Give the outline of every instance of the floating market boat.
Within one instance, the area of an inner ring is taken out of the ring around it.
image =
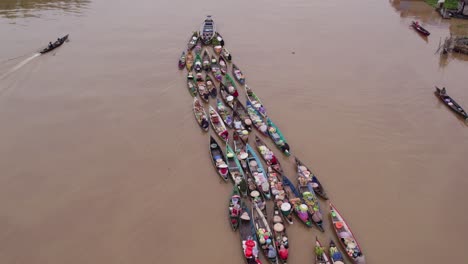
[[[209,147],[211,158],[212,156],[212,162],[216,169],[218,174],[223,180],[227,181],[228,179],[228,166],[226,163],[225,157],[220,146],[212,136],[210,136],[210,149]]]
[[[238,131],[234,131],[233,134],[233,138],[234,150],[241,164],[241,166],[245,174],[244,175],[248,172],[247,161],[248,155],[246,151],[246,144],[244,140],[237,132]]]
[[[233,63],[232,72],[232,73],[235,79],[242,85],[246,84],[245,83],[245,78],[243,74],[238,67],[234,64]]]
[[[267,118],[268,134],[273,141],[279,150],[280,149],[286,156],[290,156],[290,148],[285,138],[277,126],[272,122],[270,118]]]
[[[226,88],[223,83],[220,83],[220,95],[226,105],[230,107],[230,108],[234,110],[234,100],[235,98],[227,92]]]
[[[239,227],[240,219],[240,217],[242,213],[242,206],[243,206],[242,202],[238,188],[234,186],[228,206],[228,210],[229,220],[231,227],[234,231]]]
[[[205,111],[203,106],[199,100],[195,97],[194,96],[193,107],[193,111],[196,119],[202,130],[207,131],[209,130],[209,127],[208,116]]]
[[[312,217],[313,222],[314,222],[320,231],[324,232],[323,225],[323,216],[320,209],[319,201],[313,190],[312,185],[311,187],[311,182],[307,179],[298,175],[298,190],[302,197],[303,202],[308,206],[309,213]]]
[[[196,78],[198,93],[199,94],[201,99],[206,102],[209,102],[209,98],[210,94],[206,86],[206,84],[201,73],[197,73]]]
[[[225,59],[221,56],[219,58],[219,63],[221,72],[224,76],[227,72],[227,63]]]
[[[256,110],[255,109],[249,101],[247,101],[247,111],[249,116],[253,123],[253,124],[255,127],[262,135],[267,136],[268,134],[267,130],[267,126],[263,120],[259,112]]]
[[[235,186],[239,191],[242,195],[244,197],[248,196],[247,195],[248,190],[244,172],[241,165],[239,160],[238,160],[237,156],[233,150],[229,145],[230,144],[226,144],[226,158],[228,166],[229,174],[230,174]]]
[[[318,239],[318,237],[316,237],[315,248],[316,261],[314,262],[317,264],[331,264],[330,260],[326,253],[324,247],[323,247]]]
[[[249,133],[250,133],[248,129],[245,127],[244,123],[239,116],[236,111],[233,111],[233,127],[234,129],[242,139],[245,143],[246,142],[248,141]]]
[[[202,47],[202,43],[200,39],[199,39],[196,44],[194,50],[196,55],[201,55]]]
[[[289,240],[286,231],[286,227],[284,224],[283,219],[281,216],[280,210],[276,203],[275,202],[274,208],[274,212],[272,221],[274,238],[279,259],[281,262],[286,263],[289,255]]]
[[[197,95],[197,86],[195,82],[194,77],[192,72],[188,72],[187,77],[187,87],[190,94],[194,97]]]
[[[186,55],[185,51],[183,51],[179,59],[178,64],[179,69],[182,70],[184,68],[185,68],[186,59]]]
[[[246,260],[247,264],[261,264],[258,254],[259,252],[257,239],[256,234],[253,223],[249,211],[245,205],[242,208],[242,215],[241,213],[239,228],[242,248],[244,257]]]
[[[468,115],[462,107],[452,98],[446,93],[446,89],[445,88],[441,89],[437,87],[436,88],[435,95],[447,106],[454,112],[464,119],[465,123],[468,123]]]
[[[252,90],[251,88],[246,85],[245,84],[245,89],[247,98],[255,109],[265,118],[267,117],[266,109],[264,107],[261,101],[258,97]]]
[[[247,163],[250,173],[254,179],[256,184],[258,188],[262,194],[266,199],[271,199],[270,190],[268,179],[265,173],[266,173],[260,160],[256,154],[253,148],[251,148],[249,144],[246,144],[247,155],[248,154],[249,155],[247,159]]]
[[[199,37],[199,33],[197,32],[193,32],[193,33],[188,43],[187,48],[188,46],[188,51],[192,50],[194,48],[198,41]]]
[[[199,53],[197,53],[195,59],[194,70],[197,72],[201,72],[202,68],[202,63],[201,58]]]
[[[221,55],[229,61],[232,61],[232,57],[230,52],[224,47],[223,47],[221,51]]]
[[[221,82],[223,77],[222,76],[222,75],[219,64],[215,56],[211,56],[211,61],[210,68],[211,66],[211,71],[213,74],[213,75],[218,82]]]
[[[213,20],[211,16],[209,14],[201,26],[200,31],[200,37],[204,44],[206,45],[210,44],[215,34],[216,30],[216,28]]]
[[[202,60],[202,66],[204,70],[208,73],[210,71],[211,67],[211,60],[209,55],[207,51],[208,50],[204,50]]]
[[[187,52],[186,59],[186,67],[189,72],[192,71],[194,60],[194,58],[192,53],[189,49]]]
[[[229,94],[237,98],[239,94],[238,95],[238,91],[234,81],[230,75],[228,74],[225,75],[224,85],[228,88],[226,89]]]
[[[349,226],[341,215],[332,203],[330,203],[330,210],[331,218],[333,225],[335,231],[341,243],[347,254],[352,260],[354,264],[365,264],[365,258],[361,250],[361,248],[356,239]]]
[[[235,119],[237,115],[239,119],[242,123],[245,129],[250,132],[252,131],[252,121],[247,111],[243,105],[236,99],[235,99],[233,105],[234,103],[234,113]]]
[[[47,48],[45,48],[39,52],[42,54],[44,54],[49,52],[61,46],[64,42],[68,40],[69,35],[68,34],[61,38],[59,38],[53,43],[50,42]]]
[[[206,78],[205,80],[207,89],[209,93],[212,98],[216,98],[217,94],[217,89],[213,81],[209,75],[207,74],[206,73]]]
[[[311,186],[312,186],[315,193],[319,196],[326,200],[328,200],[328,196],[323,186],[318,179],[314,173],[308,168],[296,157],[295,158],[297,172],[299,176],[304,177],[310,180],[311,182]]]
[[[252,204],[254,204],[259,208],[261,209],[264,215],[267,215],[266,208],[266,204],[265,200],[262,195],[261,195],[257,185],[256,185],[254,180],[251,174],[246,169],[245,173],[247,181],[247,185],[249,190],[249,196],[252,202]]]
[[[217,99],[217,110],[223,121],[227,127],[232,128],[233,126],[233,119],[232,115],[222,101],[218,98]]]
[[[284,189],[281,179],[282,178],[271,166],[267,166],[267,172],[268,178],[270,185],[271,193],[273,197],[275,206],[281,209],[281,215],[289,224],[293,224],[292,213],[292,207],[289,201],[288,193]]]
[[[287,194],[289,198],[289,202],[290,202],[292,206],[294,211],[300,220],[308,227],[312,227],[312,221],[308,211],[308,207],[304,202],[301,197],[301,196],[292,183],[284,174],[282,180],[282,181],[284,189]]]
[[[268,166],[270,166],[274,169],[281,174],[283,174],[283,171],[279,162],[279,161],[274,154],[272,150],[270,150],[264,142],[256,135],[255,136],[255,142],[258,150],[261,155]]]
[[[255,229],[260,247],[264,253],[265,257],[267,258],[270,263],[274,264],[278,263],[278,259],[273,234],[267,220],[265,216],[260,208],[254,204],[252,210],[252,215]]]
[[[211,106],[209,106],[209,113],[211,124],[214,130],[219,137],[225,142],[227,141],[229,135],[225,125],[220,116],[215,109]]]
[[[329,253],[333,264],[344,264],[344,259],[342,254],[338,248],[333,240],[330,241],[329,249]]]

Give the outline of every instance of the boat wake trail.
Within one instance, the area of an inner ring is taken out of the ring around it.
[[[36,53],[31,56],[25,59],[19,63],[7,72],[5,74],[1,75],[0,80],[2,80],[6,78],[9,75],[13,73],[27,64],[34,59],[41,55],[40,53]]]

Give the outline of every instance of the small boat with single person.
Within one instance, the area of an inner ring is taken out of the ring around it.
[[[323,186],[320,182],[319,180],[313,172],[308,168],[296,157],[295,158],[296,167],[297,171],[297,174],[302,177],[308,178],[311,182],[311,186],[312,186],[315,193],[319,196],[326,200],[328,200],[328,196]]]
[[[214,82],[213,81],[209,75],[210,74],[206,74],[206,76],[205,80],[207,89],[210,95],[213,99],[217,97],[217,89]]]
[[[237,98],[239,94],[237,88],[233,79],[229,74],[226,74],[224,77],[224,84],[227,88],[228,93],[231,95],[232,95]]]
[[[242,209],[243,205],[238,188],[236,187],[238,186],[234,186],[232,192],[231,196],[229,201],[228,208],[229,221],[232,229],[235,231],[238,229],[240,221],[240,217],[242,213]]]
[[[224,181],[228,181],[228,166],[226,162],[225,157],[223,153],[221,148],[217,142],[213,137],[214,136],[210,136],[210,148],[209,148],[212,161],[213,164],[218,174]]]
[[[348,256],[351,258],[354,264],[365,264],[366,262],[360,246],[351,230],[349,226],[333,204],[330,202],[330,213],[333,227],[340,242]]]
[[[225,56],[223,57],[229,61],[229,62],[232,61],[232,57],[230,52],[224,47],[222,47],[221,54],[223,56]]]
[[[49,52],[61,46],[64,42],[68,40],[69,35],[68,34],[61,38],[58,38],[54,43],[50,42],[49,43],[48,47],[47,47],[40,51],[41,54],[44,54]]]
[[[268,134],[273,141],[279,150],[280,149],[286,156],[290,156],[290,148],[284,136],[277,126],[272,122],[270,118],[267,118]]]
[[[447,94],[445,87],[441,89],[436,86],[436,88],[435,95],[447,106],[454,112],[464,119],[465,123],[468,124],[468,115],[462,107],[452,98]]]
[[[188,72],[187,77],[187,87],[190,94],[194,97],[197,95],[197,85],[196,85],[194,77],[192,72]]]
[[[215,55],[211,56],[211,63],[210,68],[211,66],[211,71],[213,74],[213,75],[218,82],[221,82],[223,77],[222,76],[222,75],[219,64],[215,56],[213,56]]]
[[[329,252],[331,260],[333,264],[344,264],[344,260],[343,255],[338,248],[333,240],[331,240],[329,246]]]
[[[193,106],[193,110],[196,120],[204,132],[208,131],[209,129],[208,115],[207,115],[203,106],[199,100],[198,101],[197,97],[194,97]]]
[[[240,233],[241,243],[243,254],[247,264],[261,264],[260,260],[258,255],[259,251],[256,233],[250,213],[245,204],[242,208],[242,213],[240,217],[239,231]]]
[[[208,75],[209,70],[210,72],[211,64],[211,60],[209,55],[206,49],[205,49],[203,53],[202,62],[202,66],[205,71]]]
[[[239,83],[239,84],[244,85],[245,83],[245,79],[244,75],[240,69],[234,64],[232,66],[232,73],[234,77]]]
[[[254,126],[262,135],[267,136],[268,134],[268,128],[263,119],[260,113],[253,107],[251,103],[247,100],[246,105],[247,103],[247,111],[250,118],[251,119]]]
[[[234,151],[230,146],[229,144],[226,144],[226,159],[230,176],[233,181],[235,186],[243,197],[246,197],[247,195],[248,190],[244,172],[242,168],[241,164],[237,156]]]
[[[186,60],[186,67],[189,72],[192,71],[193,66],[194,62],[194,58],[192,53],[191,50],[189,50],[187,51]]]
[[[186,59],[186,55],[185,51],[183,51],[179,59],[178,64],[179,69],[182,70],[184,68],[185,68]]]
[[[227,90],[226,86],[221,82],[219,86],[219,92],[221,97],[225,104],[231,108],[231,109],[235,110],[235,100],[234,96],[230,95]]]
[[[258,112],[265,118],[267,117],[266,109],[264,107],[261,101],[251,88],[246,85],[245,86],[245,90],[247,98],[247,99]]]
[[[200,31],[200,37],[204,44],[206,45],[210,44],[216,32],[216,29],[215,24],[211,16],[209,14],[201,26]]]
[[[209,106],[209,115],[212,127],[218,136],[225,142],[227,142],[228,138],[228,131],[225,125],[217,111],[211,106]]]
[[[188,42],[187,47],[188,47],[188,51],[190,51],[194,48],[197,43],[199,39],[199,33],[197,32],[193,32],[192,36],[191,37]]]
[[[210,94],[206,86],[206,83],[203,77],[202,73],[197,73],[196,77],[196,81],[197,85],[198,93],[199,94],[201,99],[206,102],[208,103]]]
[[[430,34],[430,32],[428,31],[419,24],[420,23],[416,21],[412,21],[412,22],[411,26],[418,32],[424,35],[425,36],[429,36]]]
[[[272,222],[274,238],[279,259],[283,263],[287,263],[287,261],[289,254],[289,240],[286,231],[286,227],[283,221],[283,218],[281,217],[280,210],[276,203],[275,202],[274,208],[274,212],[272,220]]]
[[[202,68],[202,64],[201,57],[199,53],[196,53],[195,59],[194,70],[199,73],[200,71],[201,73]]]
[[[315,250],[315,254],[316,258],[315,263],[318,264],[331,264],[330,259],[327,254],[326,255],[325,249],[321,244],[316,235]]]
[[[250,174],[251,174],[258,188],[261,192],[265,199],[271,199],[270,190],[270,188],[267,176],[260,159],[258,157],[253,148],[248,144],[246,144],[246,150],[248,155],[247,162]]]
[[[252,208],[252,215],[255,229],[260,247],[268,261],[273,264],[278,264],[278,258],[276,250],[274,237],[272,231],[266,218],[261,209],[255,204],[254,204]]]
[[[217,99],[217,110],[223,121],[227,127],[232,128],[233,126],[233,119],[232,115],[229,111],[229,110],[222,101],[218,97]]]

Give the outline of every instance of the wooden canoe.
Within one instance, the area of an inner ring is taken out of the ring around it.
[[[209,148],[212,162],[218,174],[224,181],[228,181],[228,166],[226,163],[225,157],[223,153],[221,148],[215,139],[211,136],[210,137],[210,143]]]
[[[242,205],[243,207],[242,200],[238,189],[235,185],[234,187],[231,196],[229,200],[228,209],[228,217],[231,228],[235,231],[238,229],[240,221],[240,217],[242,213]]]
[[[194,77],[192,72],[188,72],[187,77],[187,87],[190,94],[194,97],[197,95],[197,86],[195,82]]]
[[[179,69],[182,70],[184,68],[185,68],[186,59],[186,55],[185,51],[183,51],[179,59],[178,64]]]
[[[278,255],[279,260],[284,263],[287,263],[287,261],[289,253],[289,239],[286,232],[286,227],[283,220],[282,214],[277,204],[275,202],[274,207],[274,212],[273,217],[271,222],[274,236],[274,240],[276,241],[276,248]]]
[[[265,118],[267,117],[267,115],[266,110],[261,101],[251,88],[246,85],[245,86],[245,90],[247,98],[247,99],[258,112]]]
[[[310,184],[310,182],[302,177],[298,176],[298,182],[297,189],[301,195],[301,197],[304,202],[308,207],[309,214],[311,215],[313,221],[317,227],[321,232],[324,232],[323,223],[323,216],[320,207],[319,201]]]
[[[435,95],[448,107],[455,113],[457,114],[464,119],[465,123],[468,123],[468,115],[462,107],[452,98],[447,94],[445,88],[441,89],[437,87],[436,88]]]
[[[221,56],[219,58],[219,63],[221,72],[224,76],[227,72],[227,63],[225,59]]]
[[[239,116],[236,111],[233,111],[233,116],[232,114],[233,120],[233,127],[236,133],[241,137],[244,142],[247,142],[249,137],[250,131],[245,127],[244,123]]]
[[[206,49],[203,51],[202,62],[202,66],[204,70],[208,73],[210,71],[211,61],[210,57]]]
[[[240,69],[234,64],[232,66],[232,73],[234,77],[239,83],[239,84],[244,85],[245,83],[245,79],[244,75]]]
[[[39,50],[40,54],[44,54],[52,51],[53,50],[54,50],[62,45],[63,45],[64,42],[68,40],[69,35],[68,34],[61,38],[58,38],[54,43],[50,44],[49,45],[49,46],[40,51]]]
[[[330,205],[330,213],[334,231],[338,237],[341,244],[345,250],[345,251],[351,259],[354,264],[365,264],[365,258],[361,250],[361,248],[350,228],[342,216],[336,208],[331,202]]]
[[[192,71],[194,60],[194,58],[192,53],[189,49],[187,52],[186,59],[186,67],[189,72]]]
[[[329,246],[329,251],[331,262],[334,264],[344,264],[344,260],[343,255],[338,248],[333,240],[331,240]]]
[[[311,183],[312,186],[315,193],[319,196],[326,200],[328,200],[328,196],[323,186],[320,182],[319,180],[313,172],[307,167],[296,157],[295,156],[296,170],[298,175],[302,177],[308,178]]]
[[[239,191],[242,196],[246,198],[248,190],[247,188],[247,184],[244,172],[235,152],[234,151],[230,146],[229,144],[226,144],[226,159],[230,176],[233,181],[235,186]]]
[[[221,97],[225,104],[231,108],[232,109],[234,109],[234,105],[235,101],[234,100],[235,98],[227,92],[226,88],[223,83],[220,83],[219,88],[220,92],[219,92]]]
[[[192,36],[191,37],[188,42],[187,46],[189,51],[193,49],[198,41],[199,37],[199,33],[197,32],[193,32]]]
[[[211,106],[209,106],[209,116],[211,123],[212,127],[218,136],[225,142],[227,141],[229,135],[225,125],[220,116],[218,112]]]
[[[222,76],[219,64],[215,56],[211,56],[211,61],[210,68],[211,66],[211,71],[213,74],[213,75],[218,82],[221,82],[222,80]]]
[[[268,134],[267,129],[268,131],[267,126],[264,121],[260,114],[252,105],[248,100],[247,103],[247,111],[250,118],[254,126],[262,135],[267,136]]]
[[[225,57],[224,58],[228,60],[228,61],[232,61],[232,57],[230,52],[224,47],[223,47],[221,51],[221,55]]]
[[[254,204],[252,207],[252,215],[255,229],[260,247],[268,261],[273,264],[277,264],[278,262],[277,254],[275,244],[275,242],[272,231],[267,220],[265,216],[260,208]]]
[[[284,220],[290,224],[293,224],[292,213],[292,207],[290,201],[289,203],[289,198],[288,194],[284,189],[281,175],[277,172],[270,166],[268,166],[267,169],[268,181],[269,179],[271,193],[273,197],[275,207],[278,207]]]
[[[228,74],[226,74],[224,78],[224,84],[227,88],[228,93],[236,98],[239,96],[238,91],[234,81],[232,77]]]
[[[308,207],[304,202],[301,197],[301,196],[292,183],[284,174],[282,180],[285,192],[288,194],[290,203],[297,217],[308,227],[312,227],[312,220],[310,215],[308,211]]]
[[[194,97],[193,106],[193,111],[197,122],[204,132],[209,130],[209,126],[208,115],[207,115],[203,106],[199,100],[198,101],[197,97]]]
[[[205,82],[206,84],[207,89],[210,95],[213,99],[216,98],[217,94],[217,89],[214,82],[213,81],[209,75],[210,74],[206,74]]]
[[[242,123],[245,129],[250,132],[252,131],[252,120],[251,120],[247,110],[242,104],[239,100],[235,99],[233,105],[234,103],[234,110],[233,110],[235,114],[239,119]]]
[[[250,212],[245,205],[242,208],[242,213],[240,219],[240,223],[239,228],[241,243],[242,252],[247,264],[256,264],[261,263],[258,255],[259,249],[255,230]]]
[[[238,131],[234,131],[233,134],[233,142],[234,150],[237,156],[245,175],[248,171],[247,163],[247,159],[248,155],[246,151],[246,141],[236,132]]]
[[[418,32],[425,36],[429,36],[430,34],[431,33],[424,28],[416,21],[412,21],[412,22],[411,26]]]
[[[206,102],[209,102],[209,98],[210,94],[206,86],[205,80],[203,79],[203,75],[200,73],[198,73],[196,77],[196,80],[198,93],[201,99]]]
[[[217,110],[223,121],[227,127],[232,128],[233,126],[233,119],[232,115],[228,109],[224,104],[218,97],[217,100]]]
[[[247,165],[249,169],[249,171],[255,181],[256,184],[261,193],[266,199],[271,199],[270,190],[268,179],[266,175],[266,171],[264,169],[260,159],[258,157],[253,148],[248,144],[246,144],[246,150],[248,155],[247,160]]]
[[[203,42],[205,45],[209,45],[211,42],[216,32],[216,29],[215,24],[211,16],[209,14],[202,24],[200,30],[200,38]]]
[[[256,134],[255,137],[255,142],[258,151],[268,166],[270,166],[275,170],[281,174],[283,174],[283,170],[282,169],[279,161],[272,150],[268,148],[268,147]]]
[[[323,247],[318,239],[318,237],[316,237],[315,248],[315,263],[318,264],[331,264],[330,259],[326,253],[325,248]]]
[[[197,53],[195,57],[194,70],[197,72],[201,72],[202,68],[202,63],[200,54]]]
[[[281,150],[286,156],[290,156],[290,148],[284,136],[278,127],[272,122],[270,118],[267,118],[268,134],[275,144],[279,150]]]

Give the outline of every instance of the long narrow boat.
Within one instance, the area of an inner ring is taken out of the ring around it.
[[[314,173],[308,168],[296,157],[295,158],[297,173],[299,176],[307,178],[311,181],[311,184],[315,193],[319,196],[326,200],[328,200],[328,196],[323,186],[318,179]]]
[[[224,84],[227,88],[228,93],[233,96],[237,98],[239,94],[237,88],[233,79],[229,74],[226,74],[224,78]]]
[[[210,71],[211,61],[210,57],[206,49],[205,49],[203,53],[202,60],[202,66],[205,71],[208,72]]]
[[[349,226],[333,204],[330,202],[330,213],[333,226],[341,244],[345,250],[345,251],[352,260],[354,264],[365,264],[365,258],[361,250],[361,248]]]
[[[205,80],[207,89],[209,93],[212,98],[216,98],[217,94],[217,89],[213,81],[209,75],[207,74],[206,73],[206,78]]]
[[[267,168],[267,173],[271,191],[274,201],[274,205],[281,209],[281,215],[289,224],[293,224],[292,213],[292,207],[289,201],[288,195],[284,189],[283,184],[281,180],[282,176],[271,167],[269,165]]]
[[[207,115],[203,106],[199,100],[195,97],[194,98],[193,105],[193,109],[195,117],[202,130],[206,131],[210,130],[209,129],[208,115]]]
[[[194,60],[194,58],[192,53],[189,49],[187,52],[186,59],[186,67],[189,72],[192,71]]]
[[[194,51],[196,55],[201,55],[202,47],[202,41],[199,39],[196,44],[194,50]]]
[[[230,52],[224,47],[223,47],[221,51],[221,55],[225,57],[224,58],[228,60],[228,61],[232,61],[232,57]]]
[[[206,45],[210,44],[215,34],[216,30],[215,24],[211,16],[209,14],[201,26],[200,31],[200,35],[201,39],[205,45]]]
[[[202,68],[202,63],[200,54],[197,53],[195,57],[194,71],[195,70],[197,72],[201,72]]]
[[[261,195],[259,190],[256,184],[255,183],[253,178],[250,173],[246,169],[245,173],[247,181],[247,185],[249,190],[249,197],[251,200],[252,204],[254,204],[259,208],[261,209],[265,216],[266,214],[267,216],[266,206],[266,202],[262,195]]]
[[[196,81],[197,85],[198,93],[199,94],[201,99],[206,102],[209,102],[209,96],[210,94],[206,86],[206,83],[204,79],[203,80],[203,76],[201,73],[197,73],[196,77]]]
[[[318,237],[316,237],[315,248],[316,261],[314,262],[317,264],[331,264],[330,259],[326,253],[324,247],[323,247],[318,239]]]
[[[227,92],[226,88],[223,83],[220,83],[219,89],[220,91],[220,95],[226,105],[227,105],[232,109],[234,110],[234,100],[235,98]]]
[[[247,100],[251,102],[252,106],[265,118],[267,117],[266,109],[264,107],[261,101],[258,97],[252,90],[251,88],[246,85],[245,86],[245,90],[247,98]]]
[[[412,22],[411,26],[418,32],[424,35],[425,36],[429,36],[430,34],[430,32],[428,31],[419,24],[420,23],[416,21],[412,21]]]
[[[247,106],[247,111],[249,116],[252,121],[254,126],[262,135],[267,136],[268,134],[267,129],[268,131],[267,126],[263,120],[261,116],[258,112],[252,105],[249,101],[246,102]]]
[[[217,110],[223,121],[227,127],[232,128],[233,126],[233,119],[232,115],[222,101],[218,98],[217,99]]]
[[[324,232],[323,225],[323,216],[320,209],[319,201],[317,197],[312,188],[311,184],[308,179],[305,178],[298,175],[298,190],[301,195],[303,200],[308,207],[309,214],[312,216],[312,219],[320,231]]]
[[[329,252],[331,260],[333,264],[344,264],[344,259],[342,254],[338,248],[333,240],[331,240],[329,246]]]
[[[256,184],[264,197],[267,199],[271,199],[269,183],[267,176],[260,159],[259,159],[254,150],[249,144],[246,144],[246,148],[248,156],[247,160],[247,164],[250,172],[254,179]]]
[[[219,63],[221,72],[224,76],[227,72],[227,63],[225,59],[221,56],[219,58]]]
[[[243,253],[243,255],[246,260],[247,264],[261,264],[258,254],[259,252],[257,238],[252,219],[250,215],[249,211],[245,205],[242,208],[242,214],[240,218],[239,230],[240,234],[241,242],[241,246]]]
[[[234,129],[242,139],[246,142],[248,141],[250,131],[248,130],[244,124],[244,123],[235,110],[234,112],[233,110],[233,116],[232,114],[233,120],[233,127]]]
[[[274,212],[272,220],[274,239],[276,242],[276,249],[278,253],[279,260],[284,263],[287,263],[287,261],[289,254],[289,240],[286,231],[286,226],[285,226],[282,218],[280,213],[280,209],[275,202],[274,208]]]
[[[250,133],[252,130],[252,121],[249,115],[247,110],[242,104],[239,100],[235,99],[233,103],[234,107],[233,108],[234,111],[242,122],[245,129],[249,131]]]
[[[279,161],[274,154],[272,150],[268,148],[266,144],[256,135],[255,136],[255,141],[257,148],[263,159],[267,164],[267,165],[272,167],[274,169],[281,174],[283,174],[283,171],[279,162]]]
[[[288,196],[294,211],[300,220],[308,227],[312,227],[312,221],[310,215],[308,211],[308,207],[304,202],[301,197],[301,196],[292,183],[284,174],[282,180],[284,189]]]
[[[277,250],[276,252],[275,243],[272,231],[265,216],[258,206],[254,204],[252,209],[252,213],[254,225],[256,232],[259,244],[265,256],[270,263],[274,264],[278,263]]]
[[[468,115],[462,107],[453,99],[446,93],[446,91],[445,87],[441,89],[437,87],[436,88],[435,95],[447,106],[454,112],[464,119],[465,123],[468,123]]]
[[[185,51],[183,51],[179,59],[178,64],[179,69],[182,70],[184,68],[185,68],[186,59],[186,55]]]
[[[193,96],[191,97],[196,97],[197,93],[197,86],[195,82],[194,77],[192,72],[188,72],[187,77],[187,86],[189,93]]]
[[[197,32],[193,32],[192,36],[191,37],[188,42],[187,46],[189,51],[193,49],[195,46],[199,38],[199,33]]]
[[[210,68],[211,66],[211,71],[213,74],[213,75],[218,82],[221,82],[222,80],[222,76],[219,64],[215,56],[211,56],[211,61]]]
[[[245,180],[245,175],[239,160],[238,160],[237,156],[233,150],[229,145],[230,144],[226,144],[226,159],[228,167],[229,173],[233,181],[235,186],[239,191],[241,193],[243,197],[246,197],[248,192],[246,178]]]
[[[238,131],[234,131],[233,134],[233,140],[234,150],[241,164],[242,170],[243,168],[244,173],[247,173],[248,169],[247,165],[247,161],[248,155],[246,151],[246,144],[242,137],[236,132]]]
[[[227,130],[225,125],[220,116],[215,109],[211,106],[209,106],[209,115],[212,127],[218,136],[225,142],[227,141],[229,135],[228,130]]]
[[[223,46],[225,45],[224,39],[223,38],[219,32],[216,32],[215,36],[212,41],[212,45],[214,46],[218,46],[218,45],[222,47]]]
[[[68,34],[61,38],[59,38],[53,43],[49,43],[49,46],[40,51],[41,54],[44,54],[49,52],[61,46],[67,40],[68,40],[69,35]]]
[[[234,64],[232,66],[232,73],[234,77],[239,83],[239,84],[244,85],[245,83],[245,79],[244,75],[240,69]]]
[[[229,220],[231,227],[235,232],[239,226],[240,218],[242,211],[242,206],[243,206],[242,202],[238,188],[234,186],[229,202],[228,206],[228,210]]]
[[[227,181],[228,179],[228,166],[226,163],[225,157],[223,153],[221,148],[215,139],[211,136],[210,137],[210,149],[209,147],[211,158],[212,156],[212,162],[216,169],[218,174],[223,180]]]
[[[284,136],[276,125],[272,122],[270,118],[267,118],[268,134],[273,141],[279,150],[280,149],[286,156],[290,156],[290,148]]]

